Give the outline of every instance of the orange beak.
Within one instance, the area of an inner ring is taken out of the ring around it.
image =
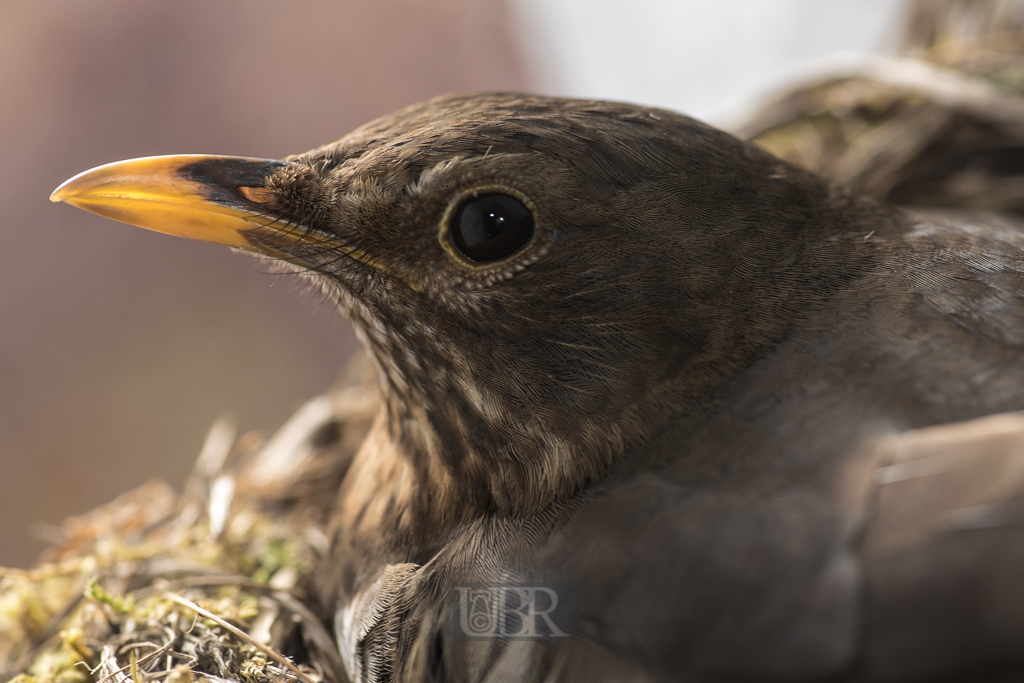
[[[287,163],[275,160],[201,155],[177,155],[141,158],[103,165],[74,176],[55,190],[50,201],[64,202],[102,216],[158,232],[220,244],[279,257],[286,256],[288,247],[297,244],[326,247],[337,246],[336,238],[284,220],[263,205],[270,198],[264,186],[267,177]]]

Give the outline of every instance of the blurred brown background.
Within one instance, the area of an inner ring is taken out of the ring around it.
[[[330,386],[355,342],[346,322],[291,276],[269,274],[265,265],[218,247],[142,231],[46,201],[51,190],[71,175],[99,164],[132,157],[174,153],[213,153],[277,158],[335,139],[359,124],[404,105],[447,92],[528,88],[502,0],[150,0],[4,0],[0,5],[0,225],[4,253],[0,276],[0,565],[27,566],[44,545],[28,533],[34,522],[55,524],[68,515],[85,511],[154,476],[180,486],[212,421],[223,412],[238,415],[242,429],[272,430],[306,399]]]

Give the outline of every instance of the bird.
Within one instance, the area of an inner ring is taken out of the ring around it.
[[[624,103],[493,92],[439,97],[370,122],[331,144],[281,160],[195,155],[149,157],[100,166],[66,181],[50,199],[159,232],[221,244],[278,261],[312,282],[350,318],[377,371],[382,406],[338,488],[317,583],[351,681],[445,681],[1002,680],[1024,668],[1024,225],[1001,215],[905,209],[865,198],[704,123],[668,110]]]

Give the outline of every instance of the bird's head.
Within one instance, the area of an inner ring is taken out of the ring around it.
[[[660,430],[679,412],[695,411],[715,387],[777,340],[802,299],[796,284],[814,286],[813,262],[799,263],[815,229],[842,205],[825,184],[719,131],[670,112],[622,104],[511,95],[440,98],[384,117],[331,144],[282,161],[200,156],[158,157],[111,164],[85,173],[60,186],[52,198],[139,226],[269,255],[307,273],[347,312],[379,367],[390,432],[411,455],[443,470],[493,509],[535,508],[601,475],[611,463]]]

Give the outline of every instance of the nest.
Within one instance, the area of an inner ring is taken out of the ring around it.
[[[1024,37],[1024,4],[1017,0],[921,0],[912,6],[901,58],[869,58],[821,73],[811,82],[777,94],[761,104],[732,130],[780,157],[831,178],[857,192],[900,205],[1024,213]]]
[[[327,547],[326,517],[349,461],[364,436],[380,400],[359,360],[348,375],[362,377],[308,403],[268,441],[254,434],[238,435],[228,421],[215,423],[183,494],[159,482],[149,483],[88,514],[66,521],[63,538],[33,570],[0,570],[0,680],[21,683],[189,683],[196,680],[258,682],[296,680],[312,683],[348,680],[329,629],[330,609],[318,604],[310,588],[317,562]],[[870,60],[783,93],[762,105],[737,131],[774,153],[882,200],[924,206],[1024,212],[1024,2],[1004,0],[923,0],[913,5],[903,58]]]
[[[348,680],[337,649],[310,586],[317,562],[326,548],[326,515],[351,457],[367,430],[380,400],[360,358],[354,368],[364,379],[306,403],[269,441],[255,434],[238,435],[229,420],[218,421],[212,428],[182,495],[161,482],[150,482],[83,516],[72,518],[63,523],[64,538],[32,570],[0,570],[0,680],[21,683],[142,683],[147,680],[186,683],[199,680],[256,683],[293,680],[308,683]]]

